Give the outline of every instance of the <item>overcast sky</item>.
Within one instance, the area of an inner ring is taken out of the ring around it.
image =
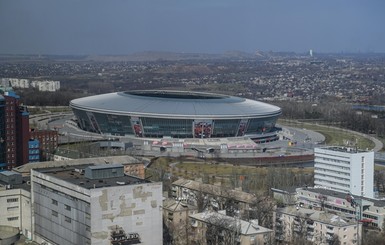
[[[285,51],[304,52],[312,48],[316,52],[385,52],[385,0],[379,0],[209,0],[0,0],[0,54],[116,54],[121,55],[144,51],[159,51],[220,53],[237,50],[246,52],[263,51]]]

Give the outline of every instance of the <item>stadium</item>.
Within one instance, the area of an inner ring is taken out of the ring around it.
[[[277,119],[281,114],[281,108],[261,102],[233,96],[209,93],[178,91],[163,91],[141,90],[139,91],[119,92],[86,97],[73,100],[70,103],[79,127],[84,130],[105,135],[126,136],[131,136],[147,138],[215,138],[248,137],[257,142],[265,142],[277,140],[277,129],[275,125]]]

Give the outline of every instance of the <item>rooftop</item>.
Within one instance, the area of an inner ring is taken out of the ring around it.
[[[358,147],[352,147],[336,146],[325,146],[327,147],[322,147],[318,149],[323,149],[328,150],[341,152],[348,153],[363,153],[368,152],[370,151],[366,151],[356,148]]]
[[[194,92],[184,91],[180,91],[160,90],[162,91],[154,90],[143,90],[141,91],[133,91],[123,92],[126,94],[139,96],[148,97],[164,98],[173,99],[216,99],[229,97],[230,96],[215,94],[210,93]]]
[[[278,116],[282,113],[280,108],[269,104],[253,100],[232,96],[204,93],[177,91],[134,91],[130,92],[121,92],[104,94],[75,99],[70,102],[70,105],[73,109],[90,111],[98,113],[111,113],[121,115],[134,115],[138,117],[159,117],[185,119],[214,119],[219,118],[234,119],[252,117],[263,117]]]
[[[151,181],[131,176],[126,175],[122,176],[108,178],[90,179],[85,177],[84,173],[86,167],[96,167],[92,163],[87,165],[76,165],[68,167],[64,166],[60,167],[55,167],[40,169],[36,169],[35,171],[43,173],[51,177],[60,179],[69,183],[77,185],[86,189],[90,189],[110,187],[116,186],[129,185],[141,184],[146,183],[150,183]]]
[[[221,226],[226,225],[228,226],[227,229],[230,230],[236,229],[235,225],[236,226],[240,226],[241,232],[241,234],[246,236],[250,235],[254,235],[264,233],[268,233],[273,232],[273,231],[267,228],[260,226],[259,225],[255,223],[242,220],[238,218],[227,216],[223,214],[215,212],[201,212],[203,213],[198,213],[190,215],[189,216],[194,219],[198,220],[202,222],[209,223],[215,225],[217,221]]]
[[[242,191],[230,189],[223,188],[219,186],[208,184],[206,184],[196,181],[184,179],[178,179],[178,180],[172,183],[172,185],[183,187],[189,189],[206,193],[217,196],[228,198],[230,197],[240,202],[249,203],[251,203],[255,198],[255,196],[251,194]]]
[[[342,218],[342,217],[335,214],[329,213],[324,211],[320,211],[312,209],[301,208],[297,209],[296,207],[292,206],[288,206],[288,207],[277,209],[277,213],[284,213],[293,216],[297,216],[310,219],[319,222],[335,226],[343,227],[344,226],[357,225],[356,221],[354,221]]]
[[[298,188],[297,191],[298,192],[301,190],[309,191],[327,196],[331,196],[343,199],[346,199],[346,197],[348,193],[342,192],[321,187],[310,187],[306,188]],[[364,200],[372,202],[373,204],[374,205],[378,207],[385,207],[385,200],[381,200],[377,199],[363,197],[351,194],[349,195],[353,196],[356,200],[359,199],[364,199]]]
[[[88,158],[76,159],[72,160],[54,161],[41,162],[33,163],[29,163],[12,169],[15,171],[25,175],[29,175],[31,169],[38,169],[45,168],[60,167],[64,166],[69,167],[76,165],[104,165],[108,163],[111,164],[115,164],[115,163],[124,165],[129,164],[137,164],[142,163],[138,159],[133,157],[127,156],[114,156],[112,157],[106,157]]]

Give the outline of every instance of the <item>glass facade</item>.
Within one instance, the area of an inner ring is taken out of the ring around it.
[[[141,120],[143,128],[144,137],[148,137],[161,138],[165,136],[176,138],[192,138],[192,130],[193,120],[189,119],[172,119],[150,118],[146,118],[142,117]]]
[[[277,117],[272,117],[274,118],[254,118],[250,120],[249,121],[245,134],[259,134],[271,132],[274,127]]]
[[[124,136],[127,135],[135,135],[136,137],[159,138],[167,137],[178,138],[212,138],[233,137],[246,135],[250,135],[254,136],[259,135],[263,138],[265,133],[273,132],[277,116],[266,118],[238,119],[219,119],[215,120],[209,119],[183,119],[161,118],[140,117],[106,114],[89,112],[73,109],[74,113],[78,120],[78,124],[83,130],[105,134]]]
[[[212,136],[212,137],[216,138],[225,137],[235,137],[237,133],[239,125],[241,120],[239,119],[233,119],[229,120],[215,120],[214,125]]]

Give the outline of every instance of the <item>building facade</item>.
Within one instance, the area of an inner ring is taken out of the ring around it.
[[[358,220],[361,222],[366,224],[371,227],[382,229],[384,224],[385,212],[385,201],[369,198],[363,198],[359,196],[349,195],[347,193],[339,192],[330,189],[320,188],[296,188],[298,205],[302,207],[333,212],[346,218],[352,220]]]
[[[361,235],[362,227],[362,223],[344,219],[340,216],[322,211],[321,211],[290,206],[278,209],[275,212],[275,235],[276,241],[284,244],[287,243],[294,242],[294,244],[305,241],[309,241],[315,244],[323,245],[334,244],[348,245],[353,244],[357,244]],[[337,243],[338,240],[341,243]]]
[[[192,230],[192,244],[200,244],[204,245],[213,244],[223,244],[246,245],[265,245],[272,244],[273,238],[273,230],[263,227],[258,225],[257,221],[246,221],[241,219],[228,216],[220,212],[204,212],[190,215]]]
[[[19,101],[20,97],[11,91],[5,92],[3,96],[0,100],[4,99],[4,103],[1,101],[1,113],[5,114],[2,117],[1,115],[0,124],[3,118],[5,126],[1,125],[0,130],[1,131],[3,126],[5,128],[1,137],[2,143],[1,141],[2,146],[0,148],[2,151],[1,155],[5,155],[5,162],[1,164],[3,169],[11,169],[14,167],[22,165],[28,162],[29,150],[28,152],[29,130],[29,114],[26,107],[22,106]]]
[[[30,139],[28,143],[29,147],[29,163],[34,162],[40,162],[40,145],[38,140],[34,140]]]
[[[11,171],[5,171],[0,172],[0,207],[1,211],[0,220],[0,226],[9,226],[14,227],[19,229],[20,233],[24,235],[27,239],[32,239],[32,229],[31,206],[31,193],[30,191],[31,187],[30,183],[29,178],[24,178],[18,173]]]
[[[6,150],[7,145],[6,142],[6,117],[5,109],[6,111],[6,103],[5,99],[1,94],[0,96],[0,170],[7,169],[9,169],[7,167],[8,165],[6,159],[7,159]]]
[[[106,164],[85,167],[81,165],[68,168],[53,168],[32,170],[31,175],[34,231],[36,241],[52,244],[162,244],[162,214],[161,210],[162,200],[162,183],[150,183],[149,181],[125,175],[123,166],[119,164]]]
[[[374,197],[373,183],[374,167],[374,153],[362,151],[353,148],[341,147],[324,147],[322,148],[314,148],[315,161],[314,168],[314,186],[321,186],[332,189],[337,191],[349,193],[360,196],[372,198]]]
[[[55,150],[58,146],[58,132],[54,130],[43,130],[31,129],[30,132],[30,139],[38,140],[39,142],[39,148],[40,160],[42,161],[46,161],[51,160],[53,154]]]

